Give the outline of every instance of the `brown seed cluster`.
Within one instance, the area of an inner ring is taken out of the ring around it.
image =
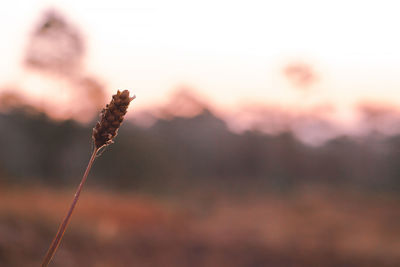
[[[130,97],[129,95],[129,91],[125,90],[121,93],[118,89],[117,94],[113,95],[111,101],[102,111],[100,115],[101,117],[100,121],[98,122],[93,130],[92,136],[96,149],[97,149],[110,144],[114,142],[112,140],[117,134],[120,126],[127,111],[129,104],[136,96]]]

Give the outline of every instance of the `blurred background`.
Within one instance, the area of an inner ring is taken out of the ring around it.
[[[52,266],[190,266],[231,267],[286,266],[400,266],[400,97],[400,38],[397,32],[400,19],[396,2],[383,1],[200,1],[47,1],[15,0],[4,3],[0,20],[0,135],[0,266],[39,266],[70,203],[92,151],[91,132],[100,111],[118,89],[128,89],[138,97],[132,103],[115,143],[97,158],[79,203]]]

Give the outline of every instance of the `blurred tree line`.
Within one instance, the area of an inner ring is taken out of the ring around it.
[[[211,112],[202,101],[190,95],[175,95],[172,109],[162,111],[168,114],[167,118],[155,118],[155,123],[149,127],[142,127],[129,122],[125,122],[116,141],[96,162],[90,181],[108,188],[142,190],[149,192],[185,192],[202,189],[232,192],[283,190],[309,184],[318,184],[392,190],[400,189],[400,168],[398,162],[400,155],[400,135],[384,135],[374,132],[362,138],[344,136],[338,137],[318,147],[308,146],[296,139],[294,133],[288,130],[276,135],[269,135],[256,130],[237,135],[228,129],[226,123]],[[84,66],[84,59],[86,48],[85,39],[80,30],[56,10],[47,10],[35,26],[28,40],[24,63],[26,70],[40,76],[40,80],[63,81],[68,88],[65,92],[53,91],[55,96],[62,94],[68,97],[64,104],[49,100],[47,106],[28,104],[15,88],[4,90],[0,96],[0,145],[0,182],[29,184],[40,183],[51,185],[76,185],[87,163],[91,150],[91,127],[96,123],[82,124],[74,120],[84,121],[99,111],[105,102],[105,87],[97,77],[87,72]],[[375,125],[386,123],[390,130],[395,120],[399,126],[400,115],[389,110],[366,109],[367,120]],[[52,120],[46,114],[51,114],[58,110],[72,120]],[[192,112],[193,106],[195,112],[192,117],[180,116]]]
[[[242,134],[236,134],[230,131],[224,121],[205,108],[201,113],[191,118],[181,117],[174,117],[167,119],[158,119],[151,127],[143,128],[128,121],[124,123],[116,140],[97,160],[90,179],[93,183],[108,188],[130,190],[140,190],[153,193],[176,193],[202,189],[231,192],[251,192],[289,189],[309,184],[320,184],[334,186],[352,186],[362,189],[396,190],[400,188],[400,168],[398,162],[400,155],[400,135],[389,137],[374,134],[358,139],[346,136],[336,138],[320,146],[308,146],[297,140],[291,132],[286,132],[276,135],[269,135],[254,131],[248,131]],[[83,125],[72,120],[62,121],[53,121],[43,113],[27,107],[22,107],[0,114],[1,149],[0,154],[0,178],[2,182],[27,184],[40,183],[56,186],[75,186],[86,166],[91,150],[91,125]]]

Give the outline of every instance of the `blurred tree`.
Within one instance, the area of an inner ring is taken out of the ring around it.
[[[54,10],[49,10],[44,13],[40,22],[35,29],[30,37],[26,53],[25,64],[32,68],[52,72],[56,72],[63,75],[68,75],[81,69],[82,61],[85,53],[84,40],[78,29],[73,26],[58,12]]]
[[[29,38],[25,55],[25,65],[30,70],[36,70],[40,74],[45,76],[40,79],[41,84],[46,82],[46,76],[48,82],[63,82],[68,86],[49,86],[54,90],[58,90],[66,101],[62,106],[58,105],[58,110],[62,109],[64,113],[62,117],[73,118],[82,121],[89,121],[102,107],[105,101],[105,90],[104,86],[100,80],[92,75],[88,74],[84,68],[84,58],[86,49],[85,39],[79,29],[73,25],[58,11],[52,9],[45,12]],[[53,99],[43,100],[49,107],[46,112],[54,111]],[[78,100],[82,104],[74,105]],[[47,92],[43,97],[48,97],[49,93]]]

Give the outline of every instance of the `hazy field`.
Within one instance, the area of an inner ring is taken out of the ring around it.
[[[79,1],[50,0],[20,5],[22,1],[8,1],[3,33],[0,89],[0,267],[39,266],[68,208],[91,155],[91,151],[112,140],[127,108],[126,93],[118,94],[117,90],[128,90],[138,96],[131,104],[114,144],[107,147],[96,159],[66,234],[50,266],[71,267],[186,267],[400,266],[400,163],[399,40],[396,34],[397,9],[380,3],[359,4],[333,5],[300,2],[295,6],[267,1],[262,5],[212,1],[196,5],[167,1],[158,8],[151,3],[127,1],[94,1],[89,5]],[[104,107],[100,126],[95,126]]]
[[[270,194],[263,197],[229,198],[205,193],[176,198],[159,198],[93,191],[84,192],[62,244],[54,260],[53,266],[279,266],[400,266],[400,218],[399,199],[376,195],[368,196],[350,192],[338,194],[333,191],[309,189],[289,195]],[[63,191],[35,189],[2,188],[0,197],[0,266],[38,266],[73,195],[73,191]]]

